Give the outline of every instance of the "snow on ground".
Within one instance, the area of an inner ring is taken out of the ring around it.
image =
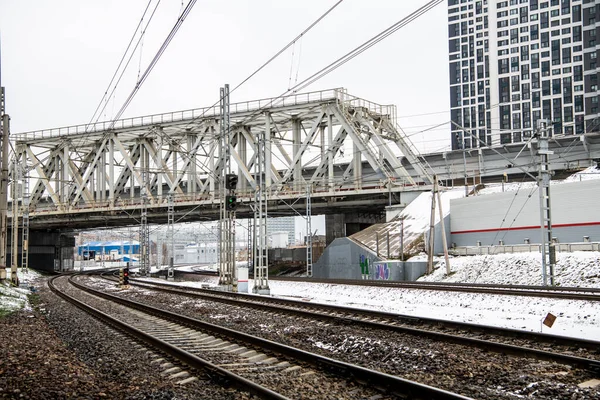
[[[19,287],[15,287],[10,284],[10,268],[6,269],[8,279],[0,284],[0,312],[15,311],[24,308],[29,309],[29,305],[27,295],[32,294],[27,285],[41,275],[34,270],[30,269],[26,272],[19,268],[18,271]]]
[[[270,280],[271,296],[300,299],[307,301],[383,311],[414,316],[435,318],[554,334],[596,340],[600,337],[600,302],[578,301],[530,297],[446,292],[427,290],[374,287]],[[450,262],[453,274],[446,277],[444,262],[439,263],[434,273],[421,280],[430,281],[493,283],[506,283],[522,285],[537,284],[541,283],[540,255],[536,252],[487,256],[453,257]],[[600,252],[576,252],[572,253],[559,253],[556,275],[557,282],[564,286],[583,286],[600,288]],[[204,277],[204,282],[172,282],[178,284],[198,287],[208,282],[216,287],[218,277]],[[558,317],[552,329],[542,325],[541,320],[550,312]],[[249,283],[250,293],[254,283],[250,279]]]
[[[285,297],[298,297],[304,300],[377,310],[401,314],[497,326],[539,332],[598,340],[600,336],[600,304],[596,302],[561,300],[542,298],[447,292],[412,289],[389,288],[288,282],[270,280],[271,295]],[[541,321],[550,312],[558,317],[553,328],[542,327]]]
[[[444,258],[442,257],[431,275],[420,278],[419,280],[433,282],[437,281],[446,282],[533,285],[542,285],[541,253],[536,252],[526,253],[468,256],[450,257],[451,275],[446,275],[446,268]],[[559,286],[582,287],[591,287],[600,288],[600,252],[581,252],[557,253],[557,263],[555,267],[555,283]]]
[[[504,327],[529,331],[596,340],[600,337],[600,303],[596,302],[541,298],[446,292],[430,290],[391,288],[269,280],[271,296],[321,303],[382,311],[420,317],[425,317]],[[204,277],[204,282],[168,282],[173,284],[198,287],[207,282],[216,287],[219,277]],[[550,312],[558,317],[552,329],[542,325],[541,321]],[[249,292],[253,286],[253,280],[249,280]]]

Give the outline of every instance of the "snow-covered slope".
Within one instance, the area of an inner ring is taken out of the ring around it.
[[[401,230],[403,225],[403,235],[405,252],[409,252],[414,241],[418,239],[429,227],[431,208],[431,200],[432,196],[431,192],[426,192],[421,194],[413,201],[398,215],[391,221],[386,223],[376,224],[349,237],[374,251],[377,249],[376,240],[379,239],[380,247],[380,253],[386,256],[387,250],[387,239],[389,234],[390,250],[390,255],[399,255]],[[457,198],[464,197],[464,188],[446,191],[441,193],[441,197],[442,209],[444,216],[448,216],[450,209],[450,200]],[[439,212],[436,208],[435,217],[435,224],[439,223]]]
[[[451,275],[446,275],[445,261],[442,257],[431,275],[420,277],[420,281],[504,284],[523,285],[542,285],[541,268],[541,253],[530,253],[504,254],[478,256],[450,257]],[[585,287],[593,287],[600,288],[600,252],[574,252],[572,253],[557,253],[557,263],[555,267],[555,284],[562,286]]]

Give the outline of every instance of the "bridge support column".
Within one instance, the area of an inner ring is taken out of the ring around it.
[[[326,215],[325,227],[326,231],[326,245],[329,245],[334,239],[346,236],[345,223],[345,214],[334,214],[332,215]]]
[[[326,231],[326,245],[329,245],[335,238],[350,236],[376,223],[384,222],[385,216],[379,213],[368,214],[366,213],[347,213],[345,214],[338,214],[326,215],[325,227]]]

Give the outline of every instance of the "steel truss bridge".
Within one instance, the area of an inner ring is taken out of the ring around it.
[[[268,195],[269,216],[304,214],[309,196],[313,214],[379,212],[396,196],[413,197],[425,190],[430,190],[434,173],[443,181],[452,181],[459,186],[466,175],[470,185],[508,173],[515,176],[524,173],[515,166],[522,165],[531,173],[536,173],[538,166],[530,161],[536,150],[535,143],[526,146],[515,144],[418,156],[414,147],[396,124],[396,108],[392,105],[382,105],[348,94],[344,88],[230,104],[230,132],[221,132],[221,113],[218,105],[210,107],[11,135],[15,150],[16,171],[11,171],[20,205],[20,216],[27,215],[31,229],[81,229],[139,224],[141,207],[146,206],[148,223],[167,223],[169,207],[173,210],[176,222],[219,219],[220,180],[226,153],[218,146],[223,134],[230,134],[229,152],[232,168],[239,176],[237,194],[239,218],[252,217],[260,170]],[[600,160],[600,136],[592,134],[551,137],[550,148],[556,154],[550,158],[551,170],[565,170],[589,166],[592,160]]]
[[[396,125],[396,107],[391,105],[381,105],[350,95],[343,88],[230,104],[230,131],[221,133],[221,114],[218,106],[99,123],[23,133],[13,135],[17,168],[11,173],[23,211],[29,213],[29,228],[66,228],[70,229],[139,224],[140,207],[145,204],[149,223],[166,223],[169,205],[174,208],[176,222],[219,218],[220,178],[227,152],[220,149],[218,140],[226,133],[230,139],[229,150],[232,169],[240,176],[236,192],[239,217],[251,217],[260,170],[266,187],[271,215],[293,214],[292,207],[303,211],[309,195],[315,214],[322,213],[381,209],[388,203],[390,194],[403,191],[420,191],[432,183],[430,171],[415,154],[414,149]]]

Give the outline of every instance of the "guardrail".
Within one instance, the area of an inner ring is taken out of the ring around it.
[[[187,121],[203,118],[216,116],[220,114],[220,108],[218,104],[208,107],[121,119],[116,121],[105,121],[92,123],[19,133],[14,135],[17,141],[24,141],[56,138],[62,136],[93,133],[111,130],[121,130],[151,125]],[[261,99],[235,103],[230,104],[230,111],[232,115],[277,107],[286,107],[330,100],[337,100],[355,107],[363,107],[372,112],[386,115],[395,116],[395,105],[382,105],[348,94],[344,88],[335,88],[326,90],[295,94],[287,96]]]
[[[517,244],[513,245],[481,246],[472,246],[456,247],[448,250],[450,254],[458,256],[483,255],[491,255],[507,253],[541,252],[540,244]],[[579,243],[555,243],[556,252],[592,251],[600,251],[600,242],[581,242]]]

